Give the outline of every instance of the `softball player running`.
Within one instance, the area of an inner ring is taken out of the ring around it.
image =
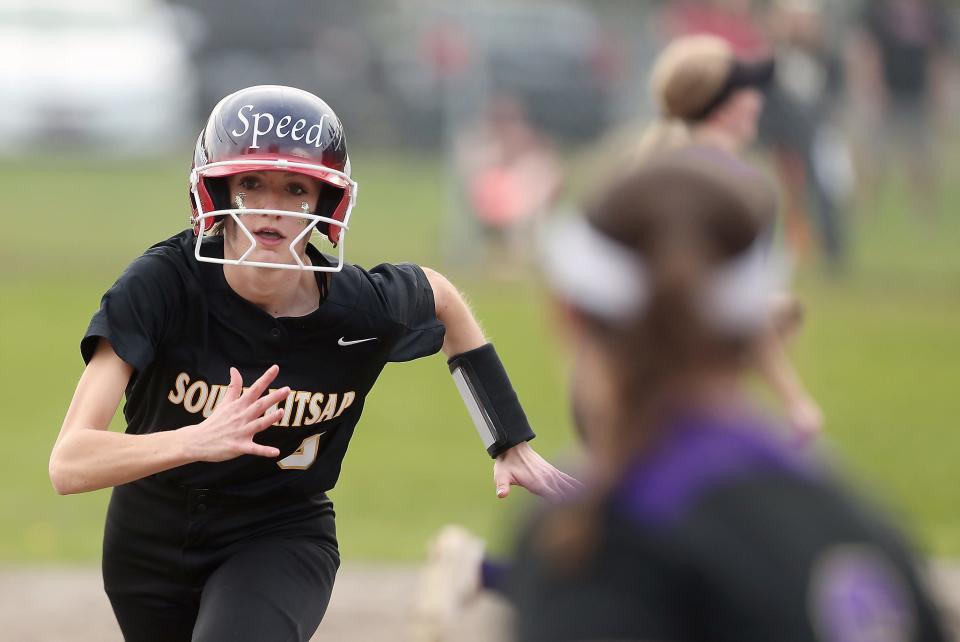
[[[104,531],[103,582],[126,641],[307,640],[319,625],[329,600],[339,560],[332,505],[325,492],[333,487],[366,397],[386,363],[416,359],[442,351],[492,458],[498,497],[507,496],[511,483],[548,496],[566,491],[576,482],[541,459],[526,442],[534,437],[501,363],[456,289],[439,273],[412,264],[380,265],[368,271],[344,261],[344,241],[356,193],[341,122],[327,104],[310,93],[289,87],[257,86],[226,96],[214,109],[197,142],[189,182],[193,227],[152,247],[130,265],[103,298],[80,345],[86,365],[51,455],[49,476],[62,495],[113,487]],[[309,242],[312,233],[324,234],[338,249],[337,257],[321,254]],[[124,396],[125,434],[106,430]]]

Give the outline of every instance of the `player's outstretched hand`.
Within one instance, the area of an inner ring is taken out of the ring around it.
[[[181,429],[191,431],[188,447],[195,461],[220,462],[246,454],[267,457],[278,457],[280,452],[277,448],[257,444],[253,440],[254,436],[282,418],[283,411],[278,409],[268,410],[286,398],[290,388],[284,387],[261,397],[279,373],[279,366],[273,365],[244,392],[241,374],[234,368],[230,367],[230,384],[211,416],[199,424]]]
[[[794,431],[794,442],[800,446],[806,446],[815,440],[822,430],[823,418],[821,409],[813,399],[807,396],[803,396],[790,403],[786,410],[789,421]]]
[[[494,462],[494,477],[498,498],[508,497],[511,485],[522,486],[532,493],[546,498],[559,500],[578,490],[582,486],[579,481],[557,469],[535,452],[528,442],[523,442],[500,455]]]

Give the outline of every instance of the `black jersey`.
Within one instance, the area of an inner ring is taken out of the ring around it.
[[[196,261],[193,232],[189,230],[156,245],[132,263],[103,298],[80,346],[84,360],[91,360],[98,337],[108,338],[119,357],[135,368],[126,390],[125,415],[128,433],[152,433],[198,423],[212,413],[229,383],[229,367],[235,366],[249,385],[274,363],[280,366],[273,388],[291,387],[281,420],[255,437],[257,442],[279,448],[279,459],[247,456],[219,463],[196,462],[160,473],[157,477],[188,488],[208,488],[242,496],[284,495],[309,497],[334,487],[349,442],[370,389],[387,362],[411,360],[437,352],[443,344],[444,326],[436,317],[433,291],[422,269],[413,264],[382,264],[369,271],[347,264],[331,277],[329,291],[317,310],[305,316],[275,318],[239,296],[228,286],[221,265]],[[204,255],[223,257],[222,237],[204,240]],[[306,250],[314,264],[330,264],[312,245]]]
[[[556,529],[583,513],[565,506],[551,508],[525,535],[512,577],[512,592],[516,603],[519,641],[616,640],[779,642],[852,642],[864,640],[938,641],[946,638],[901,536],[861,503],[769,438],[769,427],[719,425],[712,421],[694,420],[681,422],[595,509],[595,531],[576,562],[543,543],[557,537]]]

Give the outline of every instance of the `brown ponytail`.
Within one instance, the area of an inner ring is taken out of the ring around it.
[[[567,565],[589,556],[598,535],[594,526],[605,496],[663,426],[662,418],[673,409],[676,391],[701,374],[719,371],[734,371],[746,362],[753,336],[720,330],[703,314],[701,294],[718,268],[755,247],[773,217],[775,206],[774,190],[754,169],[718,150],[693,146],[654,156],[607,189],[586,215],[593,228],[634,255],[643,269],[646,300],[641,310],[627,318],[612,319],[580,310],[586,331],[602,353],[615,386],[613,419],[598,430],[589,430],[589,448],[596,472],[600,475],[587,498],[557,513],[539,541],[549,558]]]

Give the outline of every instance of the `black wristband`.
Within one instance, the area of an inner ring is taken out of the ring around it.
[[[488,343],[478,348],[456,355],[448,360],[448,366],[478,432],[490,456],[495,458],[510,448],[535,437],[503,365],[492,344]]]

